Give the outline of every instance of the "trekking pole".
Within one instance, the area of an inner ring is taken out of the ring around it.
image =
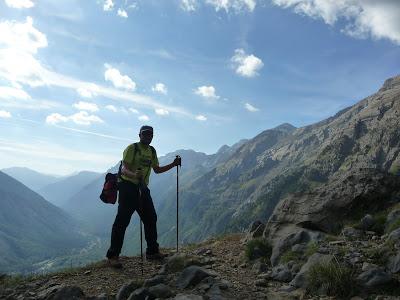
[[[142,278],[144,273],[143,268],[144,261],[143,252],[143,242],[142,225],[142,221],[141,216],[139,213],[140,227],[140,244],[141,262],[141,270]],[[140,179],[139,186],[139,209],[142,215],[142,189],[141,191],[142,185],[142,179]],[[140,168],[137,170],[141,170]]]
[[[175,167],[177,167],[177,175],[176,179],[177,185],[176,184],[177,197],[176,216],[177,216],[176,223],[176,229],[177,227],[176,235],[176,251],[178,254],[179,250],[179,245],[178,247],[179,241],[179,166],[181,166],[181,157],[178,155],[175,157],[179,159],[179,164]]]

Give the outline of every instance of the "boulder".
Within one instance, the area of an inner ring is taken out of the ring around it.
[[[178,278],[176,283],[177,287],[183,289],[189,286],[194,286],[198,284],[203,278],[214,275],[208,271],[208,270],[198,266],[190,266],[186,268],[182,271],[182,272]]]
[[[164,275],[157,275],[149,279],[145,280],[143,285],[144,287],[148,287],[156,285],[162,283],[164,283],[166,279],[166,276]]]
[[[264,237],[268,239],[274,247],[282,238],[288,236],[291,232],[298,231],[295,227],[333,234],[337,234],[342,228],[344,221],[351,220],[356,213],[359,213],[360,208],[366,211],[374,212],[386,208],[390,201],[382,201],[382,199],[391,199],[399,194],[400,186],[400,177],[392,175],[384,171],[372,168],[356,169],[353,168],[348,170],[335,173],[324,183],[311,190],[289,194],[277,204],[266,226],[264,233]]]
[[[140,287],[140,284],[136,281],[133,280],[128,282],[121,287],[117,293],[116,298],[116,300],[127,300],[131,293]]]
[[[276,266],[279,262],[279,260],[283,253],[290,249],[295,245],[300,244],[306,244],[312,241],[316,241],[324,239],[324,234],[320,232],[301,228],[297,227],[296,228],[292,227],[288,234],[282,237],[278,240],[276,240],[272,250],[272,254],[270,260],[272,266]]]
[[[186,294],[180,293],[175,296],[174,300],[202,300],[204,299],[203,296],[201,296],[193,294]]]
[[[302,266],[300,270],[294,278],[289,284],[293,286],[305,288],[307,284],[306,279],[307,274],[311,267],[317,264],[324,263],[329,263],[333,260],[333,256],[318,253],[314,253],[316,254],[311,255],[306,263]]]
[[[372,268],[368,269],[360,274],[357,278],[357,279],[361,284],[363,286],[367,288],[370,288],[378,286],[383,285],[390,282],[392,279],[391,275],[384,271],[384,269],[380,267],[374,267],[376,268]]]
[[[347,239],[354,240],[360,238],[362,235],[362,231],[358,229],[351,227],[346,227],[341,231],[341,235],[347,238]]]
[[[366,231],[372,229],[372,228],[375,223],[375,221],[373,217],[369,214],[367,214],[360,220],[360,224],[361,228],[362,229]]]
[[[271,277],[275,280],[283,282],[290,282],[293,278],[293,276],[288,266],[289,265],[282,264],[277,266],[272,269]]]
[[[166,285],[162,283],[158,284],[149,288],[149,294],[155,298],[159,298],[163,299],[164,298],[168,298],[172,296],[173,294],[172,290]]]
[[[397,244],[400,243],[400,228],[397,229],[393,231],[389,234],[388,239]]]
[[[392,273],[399,273],[400,271],[400,251],[398,251],[397,255],[393,256],[388,259],[388,265],[387,263],[388,270]]]
[[[53,293],[47,297],[46,296],[46,300],[76,300],[85,299],[85,296],[81,288],[76,286],[63,286]]]
[[[392,224],[396,223],[396,222],[400,221],[400,209],[393,209],[388,215],[385,224],[385,230],[388,230]]]
[[[128,300],[146,300],[146,298],[150,297],[150,294],[148,289],[143,287],[141,287],[132,292],[129,297]]]

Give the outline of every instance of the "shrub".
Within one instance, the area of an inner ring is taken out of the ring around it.
[[[353,276],[354,271],[346,266],[340,264],[336,261],[337,262],[322,263],[316,264],[311,267],[307,275],[307,292],[312,294],[323,293],[327,295],[341,298],[345,298],[350,296],[354,294],[356,285]]]
[[[383,211],[373,216],[374,222],[374,224],[371,229],[377,233],[379,234],[383,234],[385,229],[385,225],[387,216],[387,212],[385,211]]]
[[[245,255],[248,260],[252,260],[258,258],[262,258],[269,259],[272,253],[272,248],[270,244],[265,240],[263,239],[254,239],[249,241],[246,245],[245,251]]]

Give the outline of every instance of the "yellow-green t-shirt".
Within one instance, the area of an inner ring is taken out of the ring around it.
[[[149,182],[149,179],[152,167],[160,165],[155,150],[154,152],[154,156],[150,146],[142,144],[139,141],[136,145],[137,149],[135,154],[135,144],[131,144],[124,150],[123,155],[123,162],[127,164],[129,169],[134,172],[136,169],[141,168],[144,177],[144,181],[148,186]],[[139,179],[134,178],[130,178],[124,175],[120,176],[125,180],[127,180],[137,184],[139,183]]]

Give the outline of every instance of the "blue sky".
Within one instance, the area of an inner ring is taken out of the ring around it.
[[[81,170],[103,171],[117,162],[128,144],[137,140],[138,129],[145,123],[155,127],[153,144],[160,155],[184,148],[213,154],[224,144],[231,145],[243,138],[251,138],[264,130],[287,122],[299,127],[319,121],[377,91],[386,78],[400,74],[400,2],[396,0],[371,1],[367,0],[320,1],[314,0],[110,0],[57,0],[0,0],[0,156],[0,167],[25,166],[45,173],[66,174]]]

